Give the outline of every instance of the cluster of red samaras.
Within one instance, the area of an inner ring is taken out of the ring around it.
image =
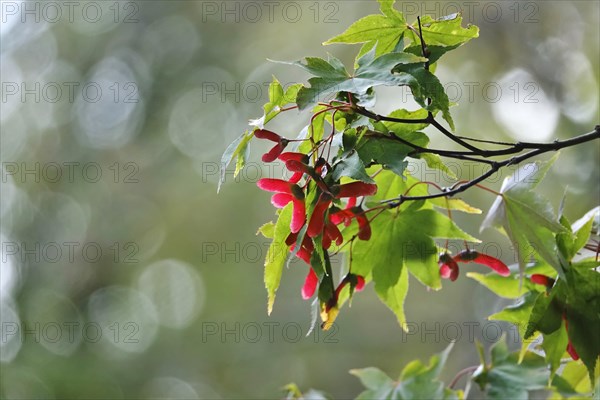
[[[270,201],[276,208],[282,208],[292,203],[292,217],[290,225],[290,234],[285,241],[291,252],[298,246],[296,256],[311,266],[311,260],[314,249],[313,239],[322,235],[322,248],[328,250],[334,242],[339,247],[344,239],[338,225],[343,224],[348,227],[355,218],[359,228],[357,235],[360,240],[369,240],[371,236],[371,228],[362,208],[356,204],[359,197],[373,195],[377,190],[377,185],[361,182],[354,182],[343,184],[327,184],[325,178],[332,169],[325,158],[320,158],[311,166],[308,155],[296,152],[283,152],[290,141],[271,131],[260,129],[254,132],[255,137],[275,142],[275,146],[262,156],[263,162],[272,162],[278,159],[284,162],[287,170],[293,173],[288,180],[267,178],[260,179],[257,184],[260,189],[274,193]],[[334,306],[341,290],[350,282],[355,290],[360,291],[364,285],[364,278],[357,275],[348,274],[347,278],[340,283],[327,307]],[[307,299],[313,296],[319,283],[317,275],[311,267],[302,289],[302,298]],[[317,193],[317,201],[307,222],[307,205],[305,201],[310,181],[315,182]],[[334,205],[334,200],[347,199],[345,208],[341,209]],[[296,243],[299,239],[299,233],[306,225],[306,232],[301,243]],[[299,183],[304,177],[304,184]]]
[[[292,202],[293,206],[290,232],[285,242],[292,253],[298,245],[296,256],[309,265],[309,271],[302,289],[302,297],[307,300],[313,296],[319,283],[319,279],[311,265],[311,258],[315,250],[313,239],[322,235],[322,247],[326,252],[334,242],[337,246],[342,245],[344,239],[338,225],[343,224],[348,227],[355,218],[359,229],[356,237],[362,240],[369,240],[371,236],[371,228],[363,209],[357,205],[358,197],[374,195],[378,189],[375,184],[356,182],[344,184],[327,184],[324,179],[331,168],[326,159],[320,158],[311,167],[308,155],[296,152],[283,152],[290,141],[271,131],[260,129],[254,132],[255,137],[271,141],[276,144],[262,156],[263,162],[272,162],[278,159],[284,162],[286,167],[292,174],[289,180],[265,178],[259,180],[257,184],[260,189],[274,193],[271,199],[272,204],[278,208],[283,208]],[[487,266],[502,276],[510,276],[510,269],[501,261],[491,256],[467,249],[452,257],[447,253],[440,254],[438,262],[442,278],[455,281],[460,273],[458,263],[468,263],[473,262]],[[339,296],[343,288],[350,284],[351,290],[359,291],[363,289],[365,282],[362,276],[349,273],[336,288],[332,297],[324,306],[326,312],[337,306]],[[308,222],[306,212],[306,193],[310,181],[315,182],[318,193],[317,201]],[[551,288],[555,280],[544,275],[535,274],[530,277],[532,282]],[[569,339],[567,351],[576,361],[579,357]],[[345,208],[341,209],[334,205],[334,200],[347,199]],[[298,244],[299,233],[306,224],[306,233],[302,239],[302,243]],[[563,313],[563,318],[567,327],[566,317]],[[304,185],[299,183],[304,178]]]

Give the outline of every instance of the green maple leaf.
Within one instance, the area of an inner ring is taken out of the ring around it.
[[[568,325],[568,335],[575,349],[588,370],[590,380],[594,382],[596,362],[599,363],[600,351],[600,300],[600,273],[594,270],[579,270],[571,267],[567,274],[566,305],[565,314]]]
[[[372,50],[376,47],[376,56],[378,56],[394,51],[397,47],[402,38],[404,33],[408,28],[407,24],[402,13],[393,8],[395,0],[379,0],[381,13],[383,14],[375,14],[364,17],[355,22],[343,33],[334,37],[323,43],[325,45],[336,43],[354,44],[357,43],[365,43],[361,49],[357,58],[358,59],[363,55]]]
[[[545,287],[533,283],[529,280],[520,281],[519,274],[513,273],[508,277],[501,276],[494,272],[484,274],[473,272],[467,272],[467,276],[477,281],[484,286],[497,295],[509,299],[517,299],[530,291],[537,292],[545,291]],[[556,271],[546,263],[538,261],[534,264],[527,267],[525,271],[526,275],[541,274],[556,279]]]
[[[455,13],[438,19],[434,19],[430,16],[425,16],[421,17],[421,29],[424,42],[428,45],[453,46],[460,45],[470,40],[479,36],[479,28],[474,25],[470,25],[466,28],[462,28],[462,17],[460,13]],[[406,36],[416,44],[420,44],[420,39],[418,33],[418,20],[411,25],[414,29],[406,31]]]
[[[443,117],[449,124],[452,130],[454,130],[454,123],[449,111],[450,103],[449,99],[442,84],[436,76],[422,65],[416,64],[407,64],[405,65],[398,65],[394,68],[394,72],[406,77],[404,84],[410,87],[411,91],[416,102],[425,109],[430,112],[434,112],[441,111]]]
[[[491,364],[483,367],[474,374],[474,379],[486,392],[486,397],[490,399],[528,399],[530,391],[545,389],[549,378],[549,373],[544,358],[530,352],[526,354],[519,363],[519,353],[510,353],[506,344],[505,336],[491,348]]]
[[[403,369],[400,378],[396,381],[380,370],[373,367],[351,370],[350,373],[358,377],[367,390],[358,395],[357,400],[378,399],[404,400],[415,399],[457,399],[462,398],[462,392],[446,388],[443,382],[438,379],[454,344],[450,344],[444,351],[431,357],[428,366],[419,360],[413,360]]]
[[[236,158],[236,168],[234,174],[234,178],[241,171],[249,154],[248,144],[253,137],[253,133],[246,131],[229,145],[222,156],[220,166],[220,175],[217,190],[218,193],[225,180],[226,170],[230,163]]]
[[[275,294],[279,286],[283,270],[288,254],[288,247],[285,243],[286,238],[290,233],[290,225],[292,213],[292,204],[290,203],[280,212],[279,217],[272,232],[273,239],[267,252],[265,262],[264,281],[268,294],[268,313],[271,314],[275,299]],[[269,227],[268,231],[272,230]]]
[[[420,209],[414,206],[401,211],[387,211],[378,216],[371,224],[372,236],[369,241],[355,241],[352,251],[352,272],[359,275],[366,276],[371,274],[377,295],[395,314],[401,326],[406,329],[406,321],[403,306],[408,287],[408,271],[425,285],[436,290],[441,288],[438,260],[438,250],[433,238],[452,238],[473,241],[477,240],[461,230],[446,216],[431,209]]]
[[[337,181],[343,176],[349,177],[363,182],[372,183],[374,182],[367,173],[364,165],[356,151],[350,150],[342,155],[342,157],[334,163],[332,174],[332,180]]]
[[[409,153],[413,151],[413,147],[409,146],[385,136],[378,136],[364,135],[361,140],[356,146],[356,148],[361,159],[366,165],[378,164],[400,176],[404,176],[404,171],[409,162],[405,160]],[[419,145],[427,145],[429,139],[423,132],[411,132],[409,141],[414,144]]]
[[[319,101],[323,101],[329,97],[339,92],[350,92],[359,97],[365,95],[373,87],[383,85],[407,85],[415,80],[408,74],[396,74],[391,71],[400,64],[419,64],[428,60],[410,53],[398,52],[375,57],[375,51],[371,50],[358,60],[358,66],[353,75],[349,74],[340,60],[330,55],[328,60],[314,57],[306,57],[304,63],[300,61],[281,63],[299,66],[315,76],[309,79],[310,87],[303,87],[299,90],[296,101],[301,110]]]
[[[496,228],[509,237],[515,247],[519,263],[519,269],[523,273],[528,260],[534,253],[538,254],[560,274],[564,276],[563,266],[559,260],[555,234],[567,231],[556,219],[551,205],[548,200],[532,191],[541,180],[557,156],[546,162],[539,161],[524,165],[513,175],[505,179],[501,188],[500,194],[491,207],[482,225],[482,229],[489,227]]]

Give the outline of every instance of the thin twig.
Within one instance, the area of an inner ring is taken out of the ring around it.
[[[450,150],[435,149],[423,147],[412,143],[402,138],[395,135],[387,135],[374,131],[366,131],[365,136],[391,140],[399,142],[414,149],[414,150],[407,155],[413,157],[416,155],[427,153],[436,154],[441,156],[463,160],[485,163],[490,165],[494,163],[494,161],[474,157],[467,155],[472,153],[459,152]]]
[[[490,140],[474,138],[465,136],[456,135],[456,137],[465,140],[482,143],[497,145],[508,146],[510,147],[515,145],[515,143]]]
[[[383,121],[399,123],[414,124],[429,124],[429,118],[415,119],[405,119],[386,116],[380,115],[372,112],[362,107],[355,107],[354,110],[356,113],[367,117],[377,122]]]
[[[483,155],[483,151],[477,147],[472,145],[456,136],[449,131],[444,127],[436,120],[431,112],[429,112],[428,117],[428,122],[439,130],[443,134],[451,140],[467,149],[468,149],[474,153],[474,155]]]

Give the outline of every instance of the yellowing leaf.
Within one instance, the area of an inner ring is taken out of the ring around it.
[[[437,207],[453,210],[460,211],[471,214],[481,214],[482,210],[479,209],[470,205],[461,199],[453,198],[434,198],[429,201]]]
[[[269,221],[261,226],[256,233],[256,235],[261,234],[266,238],[271,239],[275,238],[274,237],[275,229],[275,224],[271,221]]]
[[[324,303],[321,308],[321,312],[320,314],[322,322],[323,320],[322,326],[321,326],[323,330],[329,330],[335,321],[337,317],[339,314],[339,310],[338,306],[331,307],[328,311]]]

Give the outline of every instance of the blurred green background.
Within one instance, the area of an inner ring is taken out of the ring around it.
[[[281,165],[265,166],[258,162],[266,146],[254,142],[250,164],[236,180],[230,171],[219,196],[216,191],[220,156],[227,145],[247,128],[247,119],[259,117],[273,74],[286,86],[307,79],[303,71],[266,61],[335,54],[351,67],[357,46],[320,46],[326,39],[344,30],[352,21],[379,10],[375,1],[299,1],[295,2],[179,1],[15,2],[2,0],[1,26],[1,243],[1,397],[6,398],[278,398],[285,383],[322,389],[341,399],[357,395],[361,385],[347,370],[374,365],[395,376],[410,358],[427,358],[455,338],[458,342],[443,377],[449,379],[460,369],[478,362],[472,338],[491,344],[505,331],[516,348],[515,328],[488,322],[484,318],[505,303],[466,277],[433,294],[412,281],[406,311],[414,329],[408,335],[400,330],[393,314],[380,304],[370,286],[342,311],[332,332],[306,335],[310,324],[309,304],[299,298],[306,267],[295,261],[285,272],[272,316],[267,316],[262,266],[268,242],[254,235],[258,227],[275,216],[267,194],[256,189],[256,179],[283,173]],[[599,119],[599,1],[417,2],[398,3],[411,21],[421,14],[440,16],[462,10],[465,21],[480,26],[480,37],[445,57],[437,72],[455,106],[452,110],[459,134],[499,140],[551,141],[591,131]],[[598,142],[565,150],[540,189],[557,205],[566,191],[566,215],[573,221],[599,202]],[[384,87],[378,91],[378,112],[415,107],[406,90]],[[510,243],[496,232],[484,232],[480,249],[514,263]],[[307,123],[307,115],[292,112],[272,124],[280,134],[294,138]],[[471,191],[463,197],[484,210],[494,201],[487,193]],[[477,235],[482,216],[455,215],[466,231]],[[462,180],[483,172],[481,166],[452,164]],[[415,163],[412,170],[418,178],[444,181],[444,177]],[[436,147],[453,146],[431,131]],[[498,188],[508,171],[493,178],[488,186]]]

